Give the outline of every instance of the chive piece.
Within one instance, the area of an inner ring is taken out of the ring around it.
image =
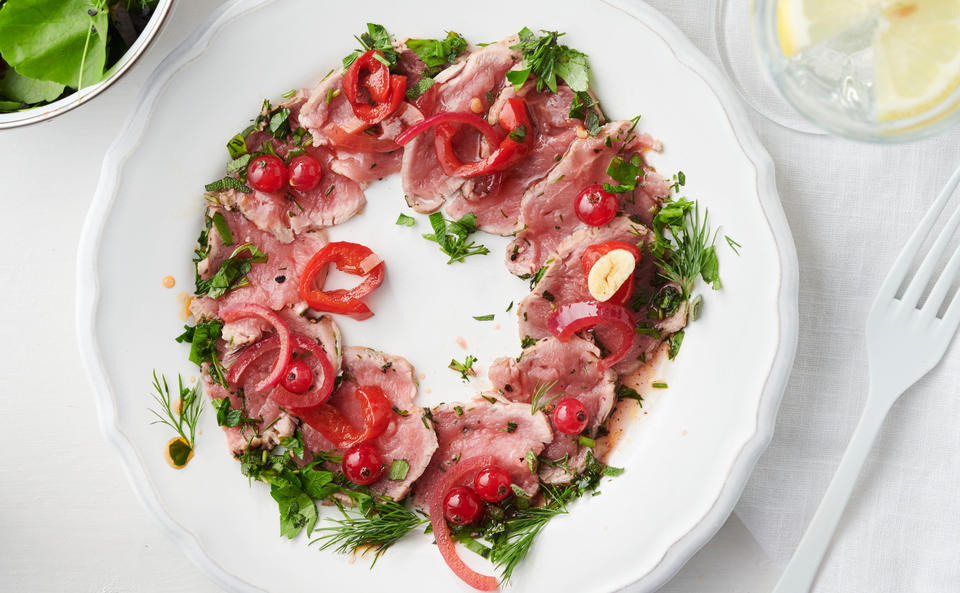
[[[513,307],[514,303],[515,302],[511,301],[508,306],[505,310],[505,312],[510,312]]]
[[[458,417],[463,415],[464,412],[462,407],[458,405],[454,407],[455,412]]]
[[[394,459],[391,463],[389,475],[389,479],[395,481],[401,481],[405,479],[408,473],[410,467],[408,462],[404,459]]]
[[[396,224],[409,227],[415,226],[416,222],[415,218],[402,213],[398,217]]]
[[[664,389],[668,388],[668,387],[667,383],[663,382],[655,382],[650,385],[654,388],[660,389]]]
[[[494,320],[494,314],[486,314],[488,315],[474,316],[473,318],[478,321],[489,321]]]
[[[502,428],[498,429],[500,430],[507,433],[511,433],[515,432],[518,426],[516,422],[510,421],[508,421],[507,426],[506,428]]]
[[[296,89],[290,89],[281,96],[284,98],[289,98],[296,94]]]
[[[584,436],[579,436],[577,440],[578,444],[582,446],[585,446],[591,449],[595,447],[595,440],[591,438]]]

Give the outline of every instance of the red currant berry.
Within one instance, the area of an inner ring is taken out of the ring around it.
[[[313,373],[309,365],[299,360],[295,360],[290,363],[286,369],[281,382],[282,387],[295,394],[301,394],[307,391],[313,382]]]
[[[587,411],[583,404],[575,398],[566,398],[557,403],[553,413],[553,423],[557,430],[564,434],[575,435],[579,434],[586,428],[589,419]]]
[[[602,226],[610,222],[616,216],[618,205],[617,198],[612,194],[604,190],[602,185],[596,184],[584,188],[576,198],[575,207],[576,216],[584,223],[591,226]]]
[[[279,190],[285,183],[287,179],[287,170],[282,160],[278,157],[274,155],[262,155],[253,159],[249,164],[247,170],[247,179],[248,183],[253,189],[263,192],[273,192]]]
[[[320,163],[313,157],[307,155],[303,155],[292,159],[288,167],[289,177],[289,184],[295,189],[302,191],[308,191],[313,189],[319,184],[322,177],[322,169]]]
[[[483,503],[477,493],[472,489],[466,486],[455,486],[445,495],[443,505],[444,515],[449,522],[458,525],[465,525],[473,522],[480,518],[483,512]]]
[[[348,480],[358,485],[368,485],[376,481],[381,476],[384,466],[383,459],[375,447],[368,443],[361,443],[348,450],[343,456],[342,469]]]
[[[494,466],[488,466],[479,471],[474,481],[474,488],[479,496],[485,501],[493,503],[499,502],[505,499],[511,493],[511,479],[509,473],[500,467]]]

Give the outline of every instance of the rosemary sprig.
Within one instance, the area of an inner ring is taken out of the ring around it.
[[[386,550],[413,530],[430,521],[402,504],[385,497],[375,496],[372,514],[351,514],[341,507],[344,519],[329,519],[333,526],[316,529],[325,534],[312,540],[310,544],[319,543],[321,551],[333,547],[338,553],[353,553],[359,550],[373,550],[374,554],[371,569]]]
[[[531,414],[535,414],[539,410],[544,408],[565,393],[561,391],[556,394],[551,395],[550,392],[558,381],[554,380],[545,384],[538,380],[531,398]]]
[[[174,430],[184,440],[191,450],[194,448],[197,422],[202,412],[199,381],[192,389],[184,387],[182,377],[178,374],[178,388],[179,398],[176,411],[174,411],[172,397],[166,378],[162,374],[158,377],[156,370],[153,374],[154,399],[160,411],[153,409],[149,410],[158,418],[150,424],[165,424]]]

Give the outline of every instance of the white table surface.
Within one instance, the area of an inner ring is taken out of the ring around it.
[[[213,592],[221,590],[186,559],[136,499],[116,456],[98,430],[92,395],[78,357],[74,327],[75,257],[80,228],[98,178],[102,155],[120,128],[144,80],[167,52],[182,40],[219,2],[215,0],[181,0],[155,45],[124,79],[90,104],[50,122],[19,130],[0,132],[0,221],[4,221],[0,242],[0,284],[5,294],[0,312],[0,392],[4,402],[7,452],[0,456],[0,591],[44,592],[63,591],[96,593],[172,591]],[[662,592],[745,593],[770,591],[779,573],[735,514],[718,533]],[[699,7],[661,0],[651,3],[676,21],[701,48],[710,49],[704,19],[691,16],[708,9],[709,0]],[[797,160],[791,158],[790,132],[757,118],[757,125],[777,164],[778,181],[795,175]],[[791,225],[807,230],[834,214],[828,210],[819,214],[810,194],[784,191],[780,188]],[[815,236],[798,236],[802,282],[814,274],[813,285],[829,291],[823,253],[817,252]],[[944,171],[959,155],[922,144],[913,149]],[[785,395],[784,406],[800,406],[817,386],[794,380]],[[852,424],[824,449],[827,462],[835,465]],[[803,496],[800,512],[809,518],[825,482]],[[827,327],[811,324],[821,335],[801,338],[800,354],[830,332]],[[860,151],[864,158],[876,157],[875,149],[847,143],[850,151]],[[924,185],[934,191],[940,181]],[[863,365],[862,356],[849,363]],[[863,367],[856,374],[862,384]],[[855,409],[862,398],[849,403]]]

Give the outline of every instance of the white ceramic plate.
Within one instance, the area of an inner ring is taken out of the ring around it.
[[[485,2],[481,10],[456,11],[450,2],[399,3],[373,0],[357,4],[290,0],[279,2],[244,0],[224,6],[165,60],[143,90],[138,107],[105,158],[101,180],[82,235],[78,266],[78,336],[108,439],[116,446],[137,493],[193,560],[229,590],[295,593],[339,588],[438,591],[468,590],[445,567],[428,536],[413,535],[386,554],[372,571],[362,562],[280,538],[276,507],[261,483],[248,487],[208,409],[203,422],[196,455],[185,471],[171,470],[161,453],[170,431],[149,424],[150,371],[196,376],[183,346],[172,341],[180,326],[176,293],[192,290],[191,250],[200,225],[202,185],[222,175],[226,141],[254,115],[261,100],[317,80],[356,44],[351,37],[369,21],[383,23],[395,34],[435,38],[452,28],[476,43],[498,40],[526,25],[568,32],[565,42],[590,54],[597,90],[608,115],[620,119],[643,113],[642,129],[664,140],[665,150],[652,161],[665,175],[683,169],[687,178],[686,194],[709,207],[712,220],[723,225],[719,247],[724,290],[705,293],[704,316],[689,328],[679,359],[657,376],[670,382],[614,453],[610,463],[628,468],[625,474],[602,485],[602,495],[575,503],[570,514],[551,522],[510,585],[517,591],[650,591],[660,586],[715,533],[730,513],[755,462],[771,435],[777,407],[791,366],[797,334],[797,265],[793,242],[776,194],[772,164],[749,126],[746,114],[719,73],[667,20],[644,5],[617,1]],[[406,211],[396,178],[370,187],[366,212],[329,234],[366,243],[387,260],[388,278],[371,303],[377,316],[362,323],[342,322],[346,342],[407,356],[422,374],[420,401],[427,405],[469,397],[478,387],[462,383],[446,366],[451,358],[475,354],[484,369],[495,356],[520,352],[515,320],[503,310],[526,293],[526,283],[511,277],[502,266],[503,239],[484,238],[493,254],[448,267],[436,247],[418,236],[428,228],[422,217],[415,230],[393,224],[399,212]],[[744,245],[739,258],[723,244],[723,233]],[[169,274],[177,278],[174,290],[161,288],[161,278]],[[496,322],[474,322],[472,315],[496,313]]]

